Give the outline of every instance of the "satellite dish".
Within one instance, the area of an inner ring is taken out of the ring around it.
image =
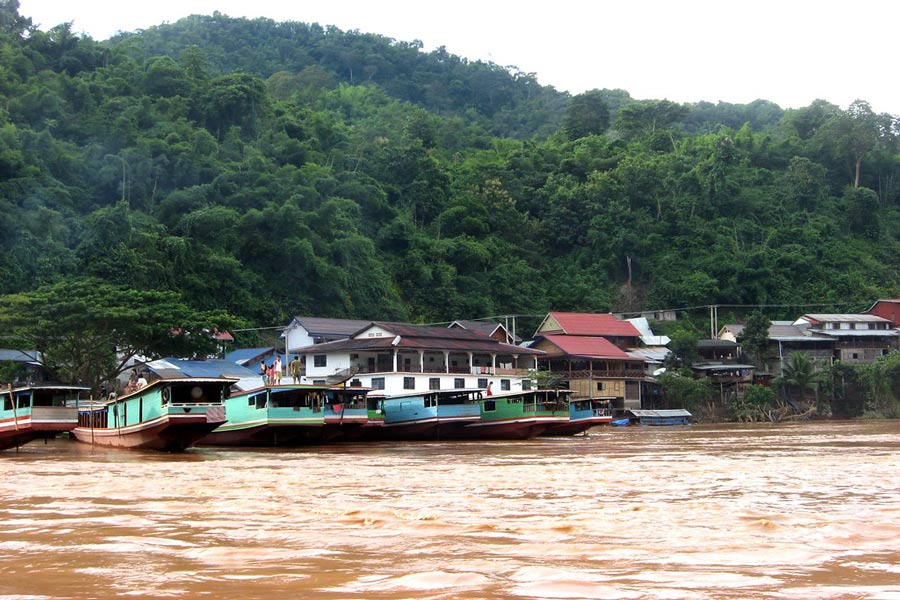
[[[663,368],[656,369],[652,374],[655,378],[665,373],[667,369],[665,367],[661,367]]]
[[[339,370],[332,374],[327,376],[326,381],[328,385],[338,385],[343,383],[358,373],[360,369],[358,366],[348,368]]]

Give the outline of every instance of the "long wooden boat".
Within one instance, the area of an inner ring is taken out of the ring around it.
[[[542,434],[552,427],[567,424],[569,419],[569,390],[560,390],[538,389],[497,394],[484,397],[480,402],[481,409],[479,421],[467,424],[458,437],[481,439],[528,439]]]
[[[325,420],[325,414],[323,409],[326,386],[290,384],[270,386],[258,386],[241,390],[239,381],[225,402],[227,421],[198,441],[197,445],[236,446],[290,446],[320,441]],[[259,384],[259,377],[254,377],[255,382]]]
[[[325,395],[323,407],[324,415],[323,441],[353,441],[379,438],[385,421],[381,398],[369,397],[370,388],[335,386],[328,389]]]
[[[39,438],[47,438],[60,433],[71,431],[77,426],[79,406],[87,402],[89,388],[84,387],[52,384],[39,384],[12,387],[0,393],[0,450],[17,447]]]
[[[417,439],[424,440],[447,439],[459,437],[459,431],[466,426],[480,421],[482,390],[455,389],[453,390],[436,390],[425,392],[412,392],[403,395],[381,396],[373,393],[373,397],[380,400],[383,413],[383,424],[380,431],[383,439]]]
[[[550,425],[541,435],[546,436],[569,436],[584,432],[595,426],[609,424],[612,420],[612,413],[607,400],[595,399],[585,399],[581,400],[574,400],[569,402],[569,417],[567,422]]]
[[[184,450],[224,423],[226,419],[224,400],[234,379],[222,377],[182,377],[158,378],[137,391],[121,396],[114,396],[99,404],[79,412],[78,426],[73,429],[73,435],[80,442],[106,447],[176,451]]]

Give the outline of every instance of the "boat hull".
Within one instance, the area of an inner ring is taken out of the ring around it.
[[[459,433],[459,437],[470,439],[530,439],[541,435],[550,427],[556,424],[558,419],[547,420],[537,417],[497,421],[495,422],[485,421],[467,426]]]
[[[34,407],[30,414],[6,419],[0,419],[0,451],[20,446],[37,439],[48,439],[59,433],[72,431],[78,425],[78,408],[45,407]]]
[[[209,411],[192,414],[166,414],[152,420],[120,428],[100,428],[76,427],[72,432],[77,441],[103,447],[166,451],[182,451],[197,442],[225,422],[224,409],[220,411]]]
[[[593,417],[582,419],[574,419],[570,418],[567,422],[552,425],[544,432],[540,435],[547,436],[571,436],[583,433],[596,426],[605,425],[609,425],[612,420],[611,416],[605,416],[603,417]]]
[[[308,423],[274,424],[270,422],[240,427],[228,428],[221,426],[198,441],[196,445],[223,446],[245,446],[249,447],[268,446],[296,446],[316,443],[322,440],[323,428],[321,421],[317,423]]]

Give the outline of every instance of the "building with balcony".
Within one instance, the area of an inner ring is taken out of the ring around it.
[[[870,364],[880,357],[898,348],[900,333],[889,319],[873,314],[863,313],[861,314],[807,314],[802,316],[792,324],[797,327],[807,336],[832,339],[832,360],[850,364]]]
[[[485,389],[490,385],[496,391],[517,391],[531,388],[531,377],[528,372],[537,369],[537,358],[544,353],[538,350],[503,343],[480,332],[459,328],[431,327],[400,323],[370,322],[346,339],[295,349],[292,353],[305,357],[306,372],[304,383],[321,384],[347,380],[353,385],[382,390],[388,395],[418,391],[460,389]]]
[[[620,320],[611,314],[551,312],[543,320],[535,334],[532,348],[544,351],[545,355],[538,360],[541,369],[561,379],[563,385],[574,391],[573,397],[605,400],[612,403],[615,409],[641,408],[642,389],[641,384],[645,377],[645,358],[633,352],[629,354],[626,350],[640,348],[643,335],[633,323]]]

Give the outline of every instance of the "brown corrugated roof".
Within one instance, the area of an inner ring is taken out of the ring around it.
[[[373,322],[369,320],[358,320],[297,316],[293,319],[309,332],[310,335],[317,336],[344,336],[349,337]]]

